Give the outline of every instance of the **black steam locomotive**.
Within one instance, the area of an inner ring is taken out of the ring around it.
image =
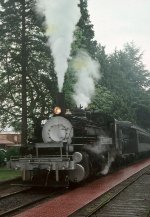
[[[58,106],[54,108],[54,114],[44,125],[42,129],[42,140],[39,139],[39,142],[35,140],[30,141],[34,148],[25,156],[18,159],[17,166],[21,168],[23,181],[32,182],[38,184],[49,185],[58,183],[59,184],[67,184],[71,182],[78,183],[93,175],[100,174],[107,174],[113,162],[117,161],[119,159],[135,158],[144,153],[150,154],[150,134],[144,130],[127,121],[118,121],[113,118],[101,113],[97,111],[87,111],[80,109],[76,109],[73,111],[65,110],[62,102],[57,104]]]

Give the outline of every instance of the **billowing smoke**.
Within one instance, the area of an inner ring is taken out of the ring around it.
[[[77,83],[75,84],[74,89],[75,93],[74,93],[73,97],[77,105],[78,106],[82,105],[85,109],[91,101],[92,96],[94,95],[95,89],[95,83],[99,78],[100,80],[100,66],[98,62],[92,59],[89,55],[89,54],[82,50],[81,49],[77,55],[72,61],[72,67],[74,71],[76,74],[77,79]]]
[[[73,34],[76,25],[79,20],[80,16],[81,16],[79,6],[78,8],[79,0],[36,0],[37,4],[36,7],[38,12],[45,16],[46,35],[49,37],[48,43],[51,48],[54,59],[55,65],[55,70],[57,75],[59,91],[61,92],[63,86],[65,73],[67,69],[68,65],[67,61],[69,57],[71,48],[71,44],[73,40]]]

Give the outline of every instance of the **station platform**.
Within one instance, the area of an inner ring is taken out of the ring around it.
[[[94,181],[69,192],[55,198],[28,210],[21,213],[17,215],[14,216],[16,217],[66,217],[70,215],[87,204],[103,194],[109,190],[122,182],[128,178],[141,170],[146,167],[150,165],[150,159],[147,159],[123,169],[121,169],[118,171],[108,175],[100,178]]]

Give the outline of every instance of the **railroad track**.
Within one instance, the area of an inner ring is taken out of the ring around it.
[[[60,194],[60,191],[54,191],[45,189],[38,189],[38,190],[34,188],[34,189],[30,187],[27,188],[23,188],[22,190],[18,190],[13,192],[4,194],[0,196],[0,216],[12,216],[19,211],[24,208],[26,208],[36,203],[38,203],[45,200],[45,199],[52,198]]]
[[[70,215],[68,216],[71,217],[88,217],[101,216],[97,214],[102,208],[114,200],[119,195],[144,175],[150,175],[150,166],[149,166],[144,169],[126,180],[122,183],[118,185],[100,197],[91,202],[82,208]],[[150,210],[148,215],[145,216],[150,217]],[[111,216],[120,216],[118,215],[113,215],[113,211]],[[108,214],[104,215],[107,216],[107,215]],[[138,207],[137,208],[138,210]]]
[[[0,193],[0,204],[2,200],[11,196],[16,195],[19,193],[24,192],[25,192],[31,189],[30,187],[25,187],[21,188],[23,187],[19,188],[21,187],[9,186],[9,187],[7,190],[5,185],[5,188],[2,189]]]

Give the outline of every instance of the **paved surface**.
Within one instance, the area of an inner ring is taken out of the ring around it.
[[[150,170],[149,173],[145,174],[141,177],[139,179],[126,189],[119,195],[113,200],[102,208],[100,211],[93,215],[91,216],[94,217],[148,217],[150,209]]]
[[[70,217],[146,217],[150,216],[150,164],[149,166],[140,171],[127,179],[104,194],[85,206],[69,216]]]
[[[61,195],[56,198],[38,206],[30,209],[18,215],[15,216],[18,217],[66,217],[70,215],[74,212],[90,202],[98,197],[115,186],[128,178],[145,167],[149,165],[150,165],[150,159],[146,160],[144,160],[144,161],[128,167],[129,168],[122,169],[112,174],[106,176],[87,184],[87,185],[83,186],[65,194]]]

